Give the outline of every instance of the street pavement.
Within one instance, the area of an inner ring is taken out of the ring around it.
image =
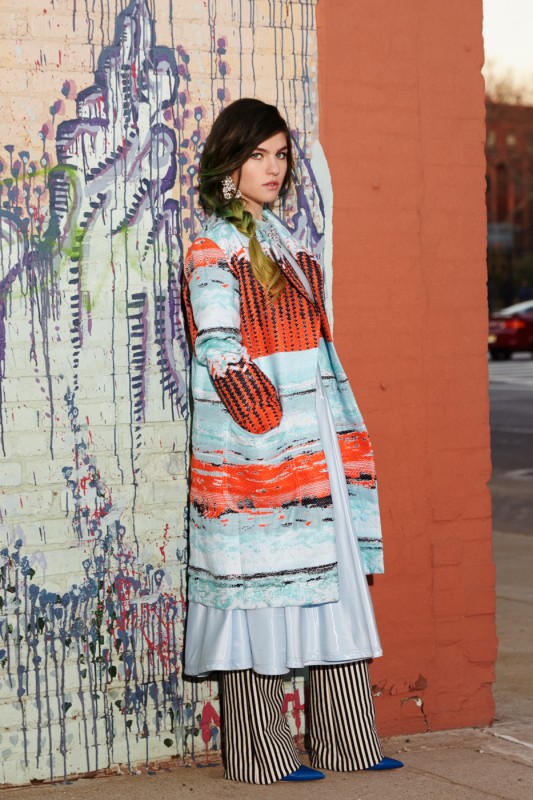
[[[533,357],[527,353],[515,354],[509,361],[489,361],[489,378],[491,387],[497,384],[503,384],[516,386],[533,388]]]
[[[510,361],[489,363],[491,417],[491,439],[493,470],[490,486],[493,499],[493,530],[533,535],[533,358],[528,354],[513,357]]]
[[[180,767],[173,763],[152,767],[152,774],[118,775],[76,780],[70,783],[1,790],[1,800],[46,800],[51,799],[94,800],[104,795],[115,800],[175,800],[179,798],[258,800],[262,798],[301,800],[463,800],[533,800],[533,540],[531,523],[533,507],[533,479],[528,479],[528,471],[533,472],[533,360],[490,364],[491,392],[491,414],[494,475],[491,484],[494,507],[494,554],[497,570],[497,622],[499,649],[495,683],[496,717],[493,726],[481,729],[465,729],[390,738],[383,742],[386,754],[404,760],[404,769],[379,773],[327,773],[326,780],[303,784],[281,783],[263,787],[224,781],[220,766],[210,768]],[[522,478],[512,477],[521,469]]]

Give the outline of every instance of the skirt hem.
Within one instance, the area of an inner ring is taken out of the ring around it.
[[[311,656],[303,660],[294,660],[294,663],[289,663],[283,667],[245,662],[241,664],[222,662],[213,662],[204,665],[200,668],[188,667],[184,674],[191,677],[202,677],[216,671],[234,671],[252,669],[259,674],[272,675],[285,674],[293,669],[301,669],[310,666],[327,666],[382,657],[382,649],[373,651],[366,651],[341,655],[336,654],[329,657],[322,655]]]

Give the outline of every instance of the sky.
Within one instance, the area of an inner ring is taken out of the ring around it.
[[[485,43],[485,56],[486,64],[497,73],[505,74],[511,70],[518,82],[525,79],[533,80],[533,0],[483,0],[484,16],[483,31]]]

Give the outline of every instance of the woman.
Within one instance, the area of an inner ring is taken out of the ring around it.
[[[193,347],[192,370],[193,415],[190,502],[189,602],[184,671],[191,675],[221,672],[225,775],[230,779],[264,784],[279,780],[307,780],[325,777],[317,768],[348,770],[401,767],[401,762],[383,758],[376,730],[366,659],[382,655],[364,571],[382,572],[381,538],[373,455],[367,433],[334,348],[325,308],[322,270],[312,254],[294,239],[268,208],[289,186],[293,161],[288,126],[275,107],[253,99],[240,99],[224,109],[215,122],[202,152],[199,178],[200,200],[210,219],[185,258],[183,293]],[[281,676],[291,668],[310,666],[309,728],[313,769],[302,766],[282,711],[283,695]]]

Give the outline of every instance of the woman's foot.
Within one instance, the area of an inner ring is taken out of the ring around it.
[[[366,768],[366,770],[372,770],[377,771],[384,770],[388,770],[400,768],[404,766],[403,762],[389,757],[384,757],[380,762],[370,767]]]
[[[302,764],[298,768],[298,769],[288,775],[280,779],[283,781],[308,781],[321,779],[325,778],[324,773]]]

